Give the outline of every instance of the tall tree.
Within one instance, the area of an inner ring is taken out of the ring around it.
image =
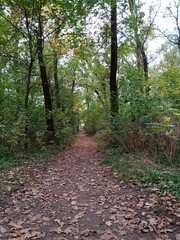
[[[27,44],[23,45],[24,49],[22,50],[26,51],[26,57],[24,57],[24,53],[20,54],[20,50],[22,47],[23,43],[21,44],[16,40],[13,41],[17,41],[16,48],[16,50],[19,54],[19,60],[24,61],[26,65],[27,71],[26,78],[25,82],[26,82],[25,88],[24,101],[24,111],[25,115],[24,132],[25,138],[24,145],[25,149],[27,148],[28,138],[28,107],[29,103],[30,87],[31,79],[36,52],[36,49],[33,43],[33,35],[32,28],[34,21],[34,1],[32,2],[33,6],[31,11],[30,8],[28,4],[27,5],[23,5],[20,3],[15,3],[11,2],[7,3],[7,4],[10,4],[6,6],[5,2],[2,6],[2,10],[0,14],[2,18],[6,20],[10,27],[11,28],[15,30],[19,35],[20,38],[24,40]],[[17,59],[12,52],[10,56]],[[6,15],[6,11],[7,9],[9,9],[8,10],[10,14]]]
[[[59,110],[60,107],[60,91],[58,75],[58,53],[57,48],[54,47],[53,52],[53,70],[54,80],[55,90],[56,106]],[[60,23],[59,25],[60,20],[57,18],[56,20],[55,18],[55,23],[56,29],[54,33],[54,42],[56,43],[58,39],[60,31]]]
[[[140,26],[138,26],[143,24],[142,16],[142,12],[139,12],[139,6],[137,5],[135,0],[128,0],[130,13],[130,24],[133,31],[135,43],[136,45],[136,52],[137,66],[143,73],[146,80],[148,79],[148,63],[147,56],[145,50],[145,43],[147,39],[147,36],[144,36],[140,35]]]
[[[114,119],[118,112],[118,96],[117,77],[117,4],[116,0],[111,0],[111,57],[110,76],[110,98],[111,110],[111,114],[112,122],[114,122]]]
[[[24,18],[27,35],[28,49],[29,60],[28,63],[28,71],[26,81],[26,90],[24,99],[25,117],[25,130],[24,128],[25,136],[25,141],[24,146],[26,150],[28,146],[28,131],[29,133],[28,124],[28,107],[29,103],[30,87],[31,79],[32,75],[33,67],[35,61],[36,53],[36,47],[34,50],[33,38],[32,27],[31,25],[33,21],[33,17],[34,12],[29,11],[29,9],[24,7],[23,12],[24,10]],[[31,17],[31,22],[30,20]]]
[[[42,15],[42,6],[40,6],[40,10],[38,16],[38,27],[36,31],[37,43],[37,49],[39,65],[41,80],[44,98],[45,108],[46,118],[47,134],[48,132],[47,141],[48,141],[54,137],[54,121],[53,116],[52,101],[51,96],[50,87],[47,75],[46,65],[44,59],[44,27],[44,23]]]

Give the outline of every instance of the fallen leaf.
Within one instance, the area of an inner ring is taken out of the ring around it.
[[[140,199],[137,205],[135,205],[139,208],[142,208],[144,206],[144,202],[145,200],[144,199]]]
[[[119,232],[121,236],[127,235],[126,234],[127,232],[123,230],[120,230]]]
[[[54,222],[57,222],[61,228],[64,226],[64,222],[59,219],[55,219]]]
[[[108,218],[111,220],[116,220],[117,219],[117,215],[112,215]]]
[[[98,211],[96,211],[95,213],[96,215],[100,215],[104,212],[100,210]]]
[[[83,236],[88,237],[91,231],[88,229],[86,229],[81,232],[81,236]]]
[[[80,210],[79,209],[79,207],[77,206],[72,206],[72,209],[76,211]]]
[[[42,214],[38,214],[34,216],[30,219],[31,222],[35,222],[40,220],[42,218]]]
[[[10,192],[12,189],[12,187],[8,185],[7,187],[6,185],[6,190]]]
[[[69,240],[67,238],[61,237],[57,237],[53,238],[53,240]]]
[[[165,228],[165,229],[160,230],[160,233],[169,233],[175,231],[172,229]]]
[[[61,234],[62,232],[62,231],[61,227],[56,227],[58,228],[53,228],[49,231],[51,232],[58,233],[56,234]]]
[[[25,228],[20,231],[21,234],[25,234],[29,232],[31,230],[29,228]]]
[[[76,215],[75,216],[76,219],[80,219],[80,218],[84,217],[84,212],[81,212]]]
[[[33,188],[31,189],[32,193],[38,193],[39,191],[35,188]]]
[[[48,222],[50,219],[49,218],[44,216],[43,218],[42,216],[42,220],[46,222]]]
[[[33,232],[29,232],[25,234],[25,239],[33,239],[31,238],[36,239],[41,239],[46,235],[44,234],[40,234],[42,233],[35,231],[31,231]]]
[[[180,234],[176,234],[176,240],[180,240]]]
[[[152,226],[157,224],[157,219],[155,218],[151,218],[149,222],[150,225]]]
[[[22,229],[22,225],[24,222],[24,221],[20,219],[20,221],[19,219],[16,223],[14,222],[10,222],[9,224],[10,226],[15,228],[18,229]]]
[[[105,224],[110,227],[111,225],[112,227],[112,222],[110,221],[106,221]]]
[[[3,234],[7,232],[6,228],[5,228],[2,226],[0,226],[0,232]]]

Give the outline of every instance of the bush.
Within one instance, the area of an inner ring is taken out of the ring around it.
[[[95,103],[92,103],[90,107],[83,112],[81,116],[83,127],[83,128],[87,133],[94,134],[103,129],[104,129],[108,128],[109,124],[109,111],[103,107],[98,103],[94,102]]]
[[[24,129],[26,118],[24,114],[22,113],[20,113],[14,121],[14,122],[7,121],[0,124],[0,143],[2,152],[6,153],[5,152],[7,148],[8,150],[14,152],[20,149],[23,149],[24,139],[25,135],[24,134]]]
[[[154,158],[164,158],[165,160],[170,162],[178,158],[180,154],[180,137],[179,116],[174,109],[165,109],[164,107],[162,111],[157,112],[158,106],[154,109],[153,115],[149,112],[141,114],[134,119],[132,119],[132,115],[135,113],[133,109],[129,109],[129,114],[119,115],[116,120],[116,127],[115,131],[108,125],[104,128],[99,131],[98,135],[99,144],[104,148],[110,147],[114,147],[118,148],[118,151],[122,153],[133,154],[145,154],[150,156]],[[149,115],[153,116],[150,119]],[[114,140],[117,142],[114,144]],[[123,109],[120,110],[123,112]],[[150,110],[153,111],[153,109]]]
[[[74,141],[74,137],[76,132],[77,132],[78,128],[77,116],[72,112],[67,113],[60,111],[58,113],[57,111],[55,116],[56,120],[55,123],[56,135],[56,139],[61,146],[66,146],[73,142]]]

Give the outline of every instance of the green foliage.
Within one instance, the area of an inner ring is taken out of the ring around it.
[[[5,121],[1,122],[0,127],[0,141],[1,145],[0,147],[1,151],[0,156],[2,156],[4,152],[8,149],[8,151],[16,151],[17,147],[18,149],[22,149],[23,147],[24,131],[23,127],[25,122],[25,117],[23,113],[19,113],[16,119],[13,119],[13,124],[10,120],[6,122]]]
[[[24,179],[28,179],[28,171],[31,171],[31,167],[43,163],[51,157],[57,155],[61,149],[57,146],[52,146],[54,147],[48,147],[46,148],[44,147],[40,149],[31,149],[30,151],[22,152],[19,151],[13,154],[11,152],[7,152],[7,151],[2,155],[4,156],[0,156],[0,192],[4,190],[5,188],[7,192],[7,183],[11,182],[11,191],[16,190],[20,184],[20,180]],[[9,173],[13,175],[13,179],[9,178]]]
[[[51,23],[59,24],[59,33],[64,29],[65,32],[74,28],[76,24],[80,21],[83,14],[85,14],[86,7],[82,1],[77,1],[74,6],[74,1],[49,1],[44,0],[40,2],[30,2],[26,0],[13,2],[14,1],[0,1],[0,18],[1,26],[0,47],[1,51],[0,78],[0,100],[2,106],[0,110],[0,143],[1,155],[4,156],[8,152],[14,153],[22,150],[25,146],[29,149],[36,147],[40,148],[45,146],[46,120],[46,113],[44,109],[44,99],[39,71],[39,67],[37,59],[37,32],[38,18],[40,15],[43,22],[44,31],[48,34],[44,39],[44,57],[47,68],[49,83],[51,87],[51,96],[55,104],[55,93],[53,75],[53,61],[54,53],[57,53],[57,60],[58,64],[57,69],[61,95],[60,98],[61,105],[58,110],[54,105],[53,112],[56,128],[56,140],[62,145],[71,142],[73,136],[77,131],[78,127],[77,112],[73,108],[76,104],[76,98],[73,94],[71,86],[72,82],[72,76],[77,66],[77,60],[68,66],[71,70],[68,76],[69,71],[65,71],[60,74],[61,67],[58,61],[63,55],[67,53],[67,48],[71,46],[65,33],[61,38],[54,35],[57,26]],[[32,72],[29,71],[30,61],[33,60]],[[27,103],[25,106],[25,98],[28,93]],[[80,31],[76,31],[76,37],[80,35]],[[31,74],[30,78],[29,87],[28,85],[29,74]],[[59,124],[59,115],[61,119],[62,124]],[[82,20],[79,28],[80,30],[82,26]],[[64,79],[59,78],[64,75]],[[90,9],[93,5],[91,3]],[[64,46],[68,43],[67,47]]]
[[[164,189],[168,189],[175,197],[180,198],[180,171],[179,166],[175,167],[171,165],[165,166],[162,164],[152,161],[147,158],[142,156],[128,155],[121,155],[116,151],[109,149],[108,152],[108,158],[103,161],[103,164],[112,165],[117,171],[120,178],[124,181],[128,181],[130,180],[135,182],[136,181],[143,183],[143,186],[145,189],[158,188],[160,194],[164,192]]]
[[[55,124],[56,128],[56,138],[60,145],[62,146],[66,146],[73,142],[74,140],[75,133],[78,131],[78,123],[77,116],[75,113],[71,112],[66,113],[64,112],[57,112],[55,116],[56,120]]]
[[[108,129],[101,131],[98,136],[101,148],[105,148],[113,145],[111,144],[116,138],[116,144],[114,145],[118,150],[118,151],[122,153],[137,154],[143,154],[147,155],[151,158],[160,159],[161,157],[165,161],[171,162],[176,161],[179,157],[180,150],[179,139],[179,135],[178,128],[174,126],[165,125],[163,122],[155,124],[148,124],[145,128],[136,123],[129,121],[124,122],[120,121],[119,126],[115,131]]]
[[[108,126],[99,132],[98,138],[101,146],[105,148],[113,143],[114,146],[118,148],[120,152],[125,153],[137,154],[142,153],[147,154],[154,158],[162,158],[166,161],[172,162],[178,158],[180,151],[180,138],[178,100],[179,96],[178,92],[179,86],[178,68],[175,72],[173,67],[168,75],[166,71],[160,73],[152,79],[147,82],[144,79],[141,73],[138,69],[129,67],[126,64],[122,70],[124,71],[120,79],[120,84],[121,88],[119,101],[120,107],[120,112],[116,119],[116,129],[114,130],[109,127]],[[114,145],[114,138],[116,142]]]
[[[53,147],[46,147],[48,148],[43,147],[40,149],[36,148],[32,149],[31,150],[26,152],[22,151],[19,151],[13,154],[10,152],[6,152],[2,155],[0,157],[0,169],[3,169],[2,174],[3,176],[3,171],[12,169],[13,168],[23,166],[27,164],[35,164],[45,160],[46,159],[58,153],[60,149],[59,146],[55,146]]]
[[[108,120],[108,112],[105,108],[101,107],[99,103],[94,102],[85,110],[83,112],[81,116],[81,118],[84,130],[89,133],[95,133],[100,130],[105,128],[106,126],[107,128]]]

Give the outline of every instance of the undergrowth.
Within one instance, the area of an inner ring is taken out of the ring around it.
[[[26,152],[17,152],[13,154],[11,153],[7,153],[0,157],[0,192],[2,193],[14,191],[17,189],[20,184],[22,184],[22,180],[23,178],[23,182],[27,180],[28,180],[28,178],[30,167],[37,165],[45,161],[51,157],[57,155],[60,151],[59,147],[55,146],[41,149],[34,149],[30,151]]]
[[[173,165],[169,163],[164,164],[166,161],[158,161],[153,159],[149,159],[148,157],[129,154],[121,154],[111,149],[111,150],[106,151],[107,157],[103,162],[103,164],[109,164],[113,166],[117,171],[120,178],[124,181],[133,181],[142,183],[143,188],[147,190],[148,189],[155,188],[159,189],[159,194],[163,194],[164,190],[166,189],[173,194],[176,198],[180,198],[180,165],[178,161],[173,163]]]
[[[26,152],[18,152],[13,154],[11,153],[7,153],[3,156],[0,159],[0,169],[3,170],[9,170],[15,167],[18,167],[23,166],[29,163],[34,164],[32,163],[37,163],[43,160],[44,159],[46,159],[53,155],[55,155],[59,150],[59,148],[57,147],[48,147],[50,148],[38,149],[34,149],[30,151]]]

